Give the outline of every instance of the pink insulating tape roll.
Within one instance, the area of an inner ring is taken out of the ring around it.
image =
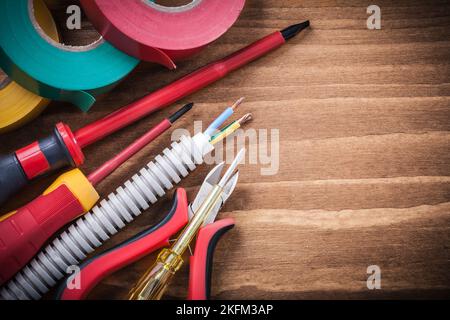
[[[175,62],[195,54],[207,45],[220,37],[233,25],[238,18],[245,4],[245,0],[194,0],[188,4],[176,7],[167,7],[154,3],[149,0],[81,0],[84,11],[95,27],[105,39],[117,48],[136,58],[161,64],[171,69],[176,67]]]

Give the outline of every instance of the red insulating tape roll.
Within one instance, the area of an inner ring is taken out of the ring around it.
[[[81,0],[84,11],[95,27],[103,37],[117,48],[136,58],[161,64],[171,69],[176,67],[175,62],[192,55],[224,34],[235,22],[239,16],[245,4],[245,0],[194,0],[189,4],[177,7],[165,7],[154,3],[149,0]]]

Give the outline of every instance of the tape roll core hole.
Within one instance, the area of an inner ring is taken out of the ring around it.
[[[153,0],[155,1],[148,0],[144,0],[145,3],[150,6],[160,11],[165,12],[182,12],[190,10],[195,7],[200,3],[203,1],[201,0]]]
[[[0,68],[0,90],[6,87],[11,81],[11,80]]]
[[[69,20],[75,13],[66,13],[67,9],[65,4],[52,1],[44,1],[51,13],[60,31],[61,42],[57,42],[47,35],[35,17],[33,0],[29,0],[29,12],[31,21],[35,28],[42,38],[52,45],[63,50],[75,52],[79,52],[93,50],[104,42],[103,38],[95,29],[83,13],[81,7],[78,2],[76,5],[79,9],[81,14],[81,28],[83,31],[83,37],[75,36],[76,33],[80,34],[80,30],[74,29],[70,31],[67,24]],[[64,9],[60,7],[64,5]]]

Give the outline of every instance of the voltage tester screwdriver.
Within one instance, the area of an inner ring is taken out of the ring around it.
[[[0,284],[7,280],[25,265],[40,249],[43,244],[57,231],[72,220],[90,210],[100,198],[94,187],[131,157],[171,127],[173,123],[192,108],[193,103],[189,103],[148,131],[123,150],[113,158],[106,162],[87,177],[78,169],[73,169],[61,175],[55,181],[43,194],[19,209],[0,218],[0,265],[2,266],[0,274]]]
[[[214,173],[210,180],[216,180],[210,186],[207,194],[200,194],[199,200],[201,203],[195,206],[196,209],[188,223],[170,248],[166,248],[161,251],[153,267],[149,268],[130,292],[129,297],[130,300],[160,300],[175,273],[180,269],[184,262],[182,257],[184,252],[188,249],[190,244],[203,226],[213,223],[220,209],[234,190],[238,179],[238,174],[235,170],[244,157],[244,149],[241,149],[221,179],[220,175],[225,163],[220,164],[213,169]]]
[[[107,116],[79,129],[73,133],[69,127],[63,123],[57,124],[52,135],[35,142],[10,154],[0,158],[0,205],[12,195],[28,184],[29,181],[47,172],[66,166],[80,166],[84,161],[83,148],[140,119],[145,116],[163,108],[196,91],[224,77],[229,73],[264,55],[277,48],[309,26],[309,21],[305,21],[269,35],[226,57],[203,67],[156,91],[118,110]]]
[[[191,236],[197,234],[195,250],[190,258],[190,268],[188,299],[209,299],[210,293],[211,273],[215,246],[222,235],[234,226],[234,220],[231,218],[215,221],[216,216],[233,192],[238,180],[237,173],[223,185],[223,192],[217,204],[211,209],[207,218],[200,220],[199,211],[205,202],[213,203],[215,199],[209,199],[209,195],[215,188],[219,181],[225,164],[221,163],[208,173],[200,187],[195,198],[190,204],[185,189],[179,188],[175,193],[172,207],[164,218],[157,224],[143,230],[134,236],[95,256],[91,257],[80,265],[77,287],[71,286],[73,275],[68,275],[56,291],[56,299],[67,300],[78,300],[85,299],[96,285],[105,278],[115,272],[139,260],[162,247],[169,247],[170,241],[182,228],[188,224]],[[190,241],[184,236],[184,245],[189,245]],[[193,226],[195,219],[199,230]],[[178,245],[177,253],[182,248]],[[204,220],[203,225],[198,225]]]

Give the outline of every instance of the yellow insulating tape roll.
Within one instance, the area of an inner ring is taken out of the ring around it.
[[[0,133],[4,133],[10,131],[19,127],[38,116],[51,101],[36,95],[23,88],[15,82],[10,81],[4,85],[0,84]],[[45,33],[55,41],[59,41],[59,36],[56,25],[50,12],[43,1],[44,0],[34,0],[34,7],[36,20]]]

